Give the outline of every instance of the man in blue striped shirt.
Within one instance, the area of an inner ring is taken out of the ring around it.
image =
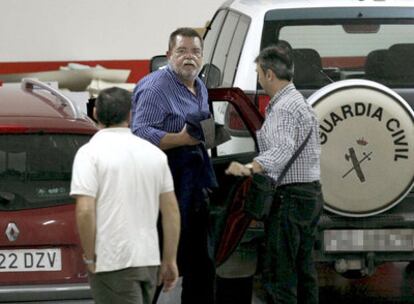
[[[312,133],[306,145],[287,172],[277,189],[276,196],[265,224],[266,236],[266,249],[263,266],[264,285],[268,298],[266,303],[318,303],[318,283],[312,255],[317,223],[321,213],[323,201],[319,182],[320,170],[320,149],[318,120],[312,108],[297,90],[291,81],[293,74],[293,64],[291,46],[284,41],[273,47],[269,47],[262,50],[256,60],[259,83],[271,99],[267,108],[265,120],[261,128],[257,133],[259,148],[259,154],[250,164],[244,165],[233,161],[225,173],[236,175],[246,175],[263,172],[276,182],[286,165],[305,140],[311,129]]]
[[[149,141],[163,150],[167,154],[174,181],[174,186],[179,203],[182,227],[178,256],[178,264],[180,273],[183,277],[182,286],[182,303],[213,303],[214,262],[209,258],[207,243],[208,212],[207,207],[207,189],[217,185],[211,162],[203,143],[189,134],[189,125],[196,120],[201,120],[210,116],[207,90],[204,84],[198,76],[202,65],[203,40],[195,30],[188,28],[179,28],[170,35],[167,56],[169,63],[166,68],[156,71],[143,78],[137,85],[133,93],[131,129],[133,133]]]

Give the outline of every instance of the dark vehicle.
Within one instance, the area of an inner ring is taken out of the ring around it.
[[[93,121],[79,111],[77,105],[68,97],[48,84],[36,80],[24,79],[21,84],[0,83],[0,264],[0,302],[56,300],[63,304],[67,300],[85,299],[91,297],[87,280],[87,273],[81,257],[82,252],[76,227],[74,200],[69,197],[72,164],[75,153],[97,130]]]

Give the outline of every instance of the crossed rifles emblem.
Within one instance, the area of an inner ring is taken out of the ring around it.
[[[360,164],[366,160],[371,160],[370,156],[372,155],[372,152],[367,153],[363,151],[361,159],[358,159],[358,158],[354,149],[352,147],[348,149],[349,153],[350,154],[345,154],[345,158],[347,161],[351,161],[352,165],[352,167],[344,174],[342,178],[345,178],[350,172],[355,171],[357,175],[361,182],[365,182],[365,177]]]

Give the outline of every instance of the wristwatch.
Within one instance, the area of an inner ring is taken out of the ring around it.
[[[95,260],[93,259],[87,259],[85,255],[82,255],[83,262],[87,265],[91,265],[95,264]]]
[[[250,170],[250,173],[253,174],[254,174],[253,168],[253,164],[251,163],[247,164],[245,164],[245,167]]]

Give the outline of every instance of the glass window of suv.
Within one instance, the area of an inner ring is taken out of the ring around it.
[[[211,32],[207,32],[205,43],[205,63],[214,65],[215,69],[220,71],[220,80],[213,82],[215,86],[230,87],[232,86],[241,52],[247,32],[250,21],[248,17],[244,16],[232,11],[229,11],[221,28],[220,29],[220,33],[218,36],[216,31],[218,27],[212,27]],[[219,18],[224,18],[224,10],[222,15],[218,15],[214,21],[213,24],[214,25],[223,21]]]
[[[241,15],[239,18],[237,26],[235,31],[233,37],[229,50],[226,56],[226,62],[225,67],[223,72],[223,76],[222,87],[231,87],[233,84],[234,78],[236,74],[238,64],[242,49],[248,29],[250,21],[248,17]]]
[[[367,18],[356,18],[359,12],[354,12],[355,9],[346,8],[335,11],[336,16],[328,16],[332,11],[319,10],[317,13],[304,15],[300,10],[288,12],[276,17],[276,12],[267,16],[264,26],[262,41],[262,48],[280,39],[290,42],[294,50],[295,69],[294,82],[299,89],[317,89],[331,82],[346,79],[364,78],[379,82],[390,87],[404,87],[411,86],[414,81],[414,60],[410,54],[414,49],[414,18],[410,19],[399,17],[403,12],[399,10],[389,10],[381,12],[380,8],[371,9],[367,8],[361,9],[361,16],[371,16]],[[387,17],[374,18],[382,15]]]
[[[72,165],[75,153],[79,148],[89,140],[90,136],[86,135],[60,134],[51,134],[38,133],[34,134],[0,134],[0,210],[18,210],[51,206],[62,204],[73,203],[73,200],[69,196]]]
[[[207,63],[211,62],[211,60],[217,40],[218,37],[225,17],[228,11],[224,10],[221,10],[217,12],[217,13],[214,17],[210,24],[209,23],[208,29],[204,37],[204,48],[203,53],[204,61]]]

